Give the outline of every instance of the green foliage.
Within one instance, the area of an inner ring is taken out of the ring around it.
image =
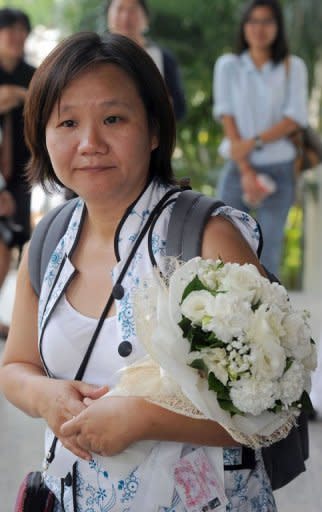
[[[177,146],[173,161],[175,172],[178,177],[189,176],[194,187],[208,194],[214,194],[222,162],[217,153],[217,148],[222,136],[221,126],[212,119],[212,77],[214,63],[220,55],[233,49],[236,30],[241,9],[245,2],[240,0],[150,0],[151,22],[149,36],[172,51],[180,64],[187,99],[188,111],[185,120],[179,123],[177,133]],[[49,27],[59,27],[64,35],[79,30],[95,30],[101,33],[106,29],[105,8],[106,0],[0,0],[0,6],[20,7],[30,15],[33,25],[41,23]],[[314,65],[321,56],[322,44],[321,30],[322,14],[322,0],[281,0],[284,8],[291,50],[303,58],[308,66],[310,83],[312,85],[314,73]],[[296,207],[290,214],[286,235],[286,248],[282,272],[284,283],[293,286],[298,286],[298,272],[301,265],[301,245],[300,240],[301,226]],[[293,220],[295,215],[297,220],[295,226]]]
[[[282,260],[281,277],[282,283],[290,289],[299,289],[301,286],[302,251],[302,244],[303,240],[302,236],[303,220],[303,212],[301,207],[299,204],[295,204],[290,210],[285,230],[285,235],[284,252]]]

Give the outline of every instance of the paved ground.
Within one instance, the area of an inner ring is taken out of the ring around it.
[[[0,512],[13,512],[16,493],[19,484],[27,471],[40,468],[43,454],[42,439],[43,425],[42,421],[29,418],[9,404],[1,395],[0,397]],[[279,512],[322,512],[322,422],[314,422],[310,424],[311,444],[311,456],[307,465],[307,471],[290,484],[276,493],[276,497]],[[312,312],[312,326],[315,339],[319,339],[322,328],[321,314],[322,310],[322,303],[320,298],[313,297],[306,294],[297,293],[292,295],[292,299],[300,307],[304,307]],[[8,280],[3,294],[0,298],[0,312],[1,318],[10,318],[14,289],[14,273]],[[0,355],[2,352],[2,343],[0,343]]]

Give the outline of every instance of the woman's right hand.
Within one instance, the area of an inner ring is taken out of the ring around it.
[[[99,398],[109,391],[107,386],[99,387],[79,381],[71,381],[52,379],[48,378],[43,382],[39,404],[39,413],[47,423],[49,427],[66,448],[73,447],[73,452],[83,459],[91,459],[91,454],[79,447],[76,439],[62,436],[60,430],[62,424],[76,416],[87,407],[83,400],[86,398],[95,399]]]
[[[257,175],[255,170],[249,165],[241,171],[241,184],[243,192],[243,198],[246,203],[252,206],[255,206],[259,204],[267,197],[268,193],[267,189],[261,185],[261,184],[257,179]]]

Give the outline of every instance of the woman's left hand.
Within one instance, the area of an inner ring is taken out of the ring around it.
[[[104,456],[110,456],[115,455],[123,451],[131,444],[144,438],[144,433],[146,426],[143,403],[143,399],[135,397],[107,397],[94,401],[90,401],[89,406],[77,416],[63,424],[61,428],[61,434],[66,437],[71,437],[75,436],[78,446],[85,450]]]
[[[235,161],[243,160],[254,148],[255,143],[253,139],[240,139],[238,140],[232,140],[231,143],[231,158]]]

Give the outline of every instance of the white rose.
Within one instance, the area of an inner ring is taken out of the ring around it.
[[[286,290],[283,286],[278,283],[270,283],[267,279],[266,282],[262,288],[260,297],[260,301],[264,304],[274,304],[280,309],[284,312],[289,312],[291,309],[291,304]]]
[[[316,345],[312,343],[310,343],[310,352],[308,356],[303,359],[301,361],[304,366],[305,370],[312,371],[314,371],[317,367],[318,360],[317,356],[317,352]]]
[[[249,339],[255,342],[262,342],[265,340],[274,340],[279,343],[280,338],[285,335],[285,329],[283,325],[284,313],[277,307],[273,304],[269,306],[262,304],[253,314],[248,334]]]
[[[203,349],[200,355],[202,359],[203,359],[209,370],[209,372],[213,372],[215,376],[222,384],[226,386],[228,380],[227,363],[226,353],[225,349],[221,348],[216,348],[212,349]]]
[[[220,272],[220,283],[219,290],[227,291],[227,290],[232,292],[241,299],[247,300],[253,304],[257,303],[261,294],[262,282],[263,279],[254,265],[250,264],[245,264],[241,265],[234,263],[226,264]]]
[[[273,306],[267,310],[266,306],[262,305],[254,312],[249,330],[247,336],[251,344],[251,351],[249,358],[252,365],[252,373],[257,377],[271,380],[279,378],[283,373],[286,363],[286,356],[285,351],[280,342],[280,335],[284,330],[281,324],[283,316],[279,309]]]
[[[196,324],[201,325],[204,318],[212,314],[214,307],[215,297],[209,292],[205,290],[198,291],[193,291],[186,297],[181,305],[181,310],[182,314]]]
[[[276,382],[272,382],[268,380],[251,378],[241,378],[240,380],[233,382],[230,392],[230,396],[234,405],[241,411],[257,416],[268,409],[274,407],[276,398],[277,398],[278,386]]]
[[[222,265],[222,262],[219,260],[214,261],[212,260],[201,260],[199,266],[198,272],[198,276],[200,280],[208,289],[212,290],[216,290],[219,284],[218,277],[219,276],[218,271],[218,267]]]
[[[251,373],[258,378],[268,379],[271,380],[278,379],[283,373],[286,363],[286,358],[284,349],[273,339],[270,341],[266,339],[252,347],[251,352],[249,356],[249,360],[251,364]]]
[[[285,334],[282,338],[281,341],[286,351],[287,355],[296,359],[301,360],[311,355],[311,332],[306,320],[306,312],[292,312],[285,317],[283,323]]]
[[[305,387],[306,376],[304,367],[299,361],[294,361],[289,369],[285,373],[280,380],[280,399],[286,407],[290,406],[295,401],[299,400]]]
[[[235,338],[241,337],[246,330],[248,330],[252,314],[251,305],[246,301],[241,301],[240,298],[228,293],[219,293],[214,298],[214,302],[210,305],[212,306],[211,315],[203,322],[202,327],[205,331],[211,331],[215,333],[218,338],[226,343],[231,342]]]

